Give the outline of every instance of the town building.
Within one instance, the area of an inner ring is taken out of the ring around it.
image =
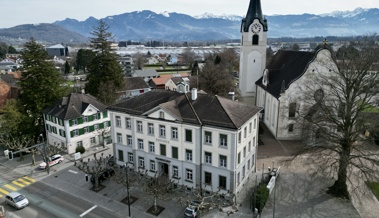
[[[124,77],[124,84],[123,88],[119,91],[119,101],[133,97],[137,96],[150,91],[151,89],[142,77]]]
[[[78,146],[82,146],[86,149],[95,146],[107,144],[111,143],[110,138],[110,120],[106,108],[107,106],[100,102],[94,97],[88,94],[76,93],[71,93],[71,94],[59,100],[53,105],[42,110],[47,138],[47,143],[51,146],[61,146],[67,149],[68,154],[75,153]]]
[[[192,89],[190,93],[186,92],[181,93],[162,89],[157,89],[108,107],[112,128],[112,138],[115,156],[119,165],[126,164],[136,170],[147,171],[148,175],[165,175],[183,185],[190,187],[200,186],[208,190],[217,191],[219,187],[222,193],[238,194],[243,186],[256,170],[256,157],[258,136],[259,114],[261,108],[228,99]]]

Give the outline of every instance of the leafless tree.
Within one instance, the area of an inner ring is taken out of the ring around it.
[[[181,61],[179,61],[183,64],[188,65],[186,66],[191,66],[191,65],[195,60],[195,56],[196,56],[195,54],[190,47],[186,47],[188,48],[185,48],[181,54]]]
[[[33,145],[34,137],[33,137],[29,135],[18,135],[16,136],[12,134],[10,134],[2,137],[0,137],[0,143],[2,144],[9,149],[16,151],[20,153],[20,158],[17,160],[19,161],[24,161],[23,152],[29,152],[29,150],[27,148],[32,145]]]
[[[145,55],[139,52],[133,55],[133,59],[135,68],[140,70],[143,69],[146,62],[146,58]]]
[[[317,66],[313,66],[315,74],[303,82],[297,99],[292,99],[293,102],[302,101],[302,107],[296,110],[299,116],[298,122],[303,125],[303,136],[309,144],[295,156],[295,158],[306,153],[309,160],[313,160],[313,164],[319,167],[319,172],[328,173],[331,177],[336,179],[333,185],[328,189],[328,193],[340,197],[350,199],[349,187],[359,187],[360,183],[379,178],[379,153],[375,150],[368,150],[365,143],[368,139],[364,133],[377,127],[378,113],[372,113],[378,93],[379,72],[370,70],[374,63],[378,61],[379,53],[378,47],[372,45],[368,46],[369,36],[365,40],[360,42],[360,46],[355,48],[355,52],[342,52],[332,61],[327,58]]]

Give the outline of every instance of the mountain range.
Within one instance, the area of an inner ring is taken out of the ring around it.
[[[235,15],[213,15],[208,13],[195,17],[183,14],[171,12],[156,13],[148,10],[144,10],[110,16],[103,18],[110,27],[108,30],[114,34],[117,41],[125,40],[140,41],[156,40],[175,41],[208,41],[215,40],[236,39],[240,39],[240,28],[242,17]],[[353,11],[336,11],[328,14],[274,15],[266,16],[268,23],[268,38],[290,37],[299,38],[321,36],[352,36],[365,35],[373,33],[379,29],[379,8],[374,8],[366,9],[358,8]],[[90,35],[93,30],[98,24],[98,19],[91,17],[83,21],[68,18],[51,24],[35,25],[22,25],[6,29],[0,29],[0,36],[18,38],[22,37],[29,38],[30,36],[50,42],[84,42]],[[63,31],[65,28],[66,34],[51,31]]]

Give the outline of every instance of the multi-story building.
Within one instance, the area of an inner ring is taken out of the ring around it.
[[[91,147],[105,143],[110,143],[110,121],[105,105],[100,102],[94,97],[88,94],[72,93],[66,97],[64,97],[51,106],[42,111],[43,115],[47,137],[47,143],[50,145],[59,145],[67,148],[67,152],[70,154],[75,153],[76,147],[81,146],[87,149]]]
[[[192,187],[199,185],[206,189],[216,191],[220,188],[223,193],[238,193],[249,176],[256,171],[256,158],[259,114],[261,108],[230,100],[222,97],[210,95],[192,88],[191,93],[183,93],[167,90],[157,89],[109,107],[108,109],[112,125],[111,133],[114,147],[115,156],[119,165],[127,164],[137,170],[146,170],[150,176],[164,174],[172,178],[176,178],[181,185]]]

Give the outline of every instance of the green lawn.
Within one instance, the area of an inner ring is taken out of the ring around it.
[[[367,185],[375,196],[376,196],[376,197],[379,201],[379,182],[366,182]]]

